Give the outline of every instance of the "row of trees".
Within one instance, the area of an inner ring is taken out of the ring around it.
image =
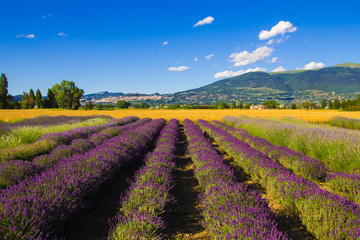
[[[25,109],[36,108],[54,108],[77,109],[80,107],[80,100],[84,93],[84,90],[78,88],[73,81],[68,81],[64,80],[59,84],[55,84],[52,88],[48,89],[47,95],[44,99],[41,92],[38,88],[35,95],[33,88],[28,93],[23,91],[22,102],[14,101],[12,96],[8,92],[8,81],[5,75],[2,72],[0,80],[0,109],[15,108],[21,108]]]

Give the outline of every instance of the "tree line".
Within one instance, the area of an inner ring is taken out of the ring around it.
[[[29,92],[23,92],[22,101],[14,101],[13,96],[8,93],[8,81],[5,74],[2,72],[0,80],[0,108],[3,109],[10,109],[8,108],[17,109],[46,108],[54,108],[77,109],[80,107],[80,100],[84,93],[84,90],[77,87],[73,81],[69,81],[63,80],[60,84],[56,84],[48,89],[46,98],[43,97],[41,92],[38,88],[35,93],[33,89],[30,89]]]

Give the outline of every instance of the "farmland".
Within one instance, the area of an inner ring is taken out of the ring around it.
[[[18,111],[2,110],[0,115],[4,121],[23,119],[40,115],[54,116],[67,115],[71,123],[71,116],[107,115],[114,117],[105,121],[43,133],[40,137],[31,142],[7,147],[0,150],[0,232],[2,239],[360,239],[360,131],[326,124],[334,116],[342,116],[341,122],[353,122],[352,118],[359,118],[358,113],[331,111],[272,110],[131,110],[109,111],[72,111],[40,110]],[[41,128],[48,128],[51,120],[47,121]],[[54,118],[53,126],[61,124]],[[89,120],[73,118],[83,123]],[[14,131],[10,128],[2,134]]]
[[[7,122],[18,119],[29,118],[33,118],[37,116],[57,116],[61,115],[72,116],[81,116],[104,115],[111,116],[115,118],[120,118],[128,116],[137,116],[140,118],[148,117],[153,119],[156,118],[163,118],[168,121],[173,118],[183,121],[184,119],[188,119],[195,121],[199,119],[209,120],[220,120],[224,117],[229,115],[232,116],[238,116],[245,115],[251,117],[274,118],[291,117],[314,123],[323,123],[329,121],[329,119],[335,116],[340,116],[350,118],[360,118],[360,112],[345,112],[337,110],[309,110],[311,111],[303,110],[255,110],[235,109],[213,110],[204,109],[188,110],[139,110],[132,109],[108,111],[104,110],[78,111],[54,109],[33,109],[11,110],[6,110],[0,109],[0,121]]]

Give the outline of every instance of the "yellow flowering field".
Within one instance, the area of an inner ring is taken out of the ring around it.
[[[69,110],[47,109],[26,109],[22,110],[0,110],[0,121],[11,121],[16,119],[31,118],[42,115],[53,116],[63,115],[74,116],[103,115],[108,115],[118,119],[127,116],[137,116],[141,118],[148,117],[153,118],[163,118],[167,120],[175,118],[181,121],[187,118],[194,121],[198,119],[211,120],[220,120],[225,116],[229,115],[234,116],[238,116],[245,115],[251,117],[273,118],[292,117],[314,123],[323,123],[328,121],[332,116],[341,116],[351,118],[360,118],[360,112],[346,112],[335,110],[265,110],[225,109],[211,110],[207,109],[177,110],[159,110],[155,109],[151,110],[136,109],[114,110]]]

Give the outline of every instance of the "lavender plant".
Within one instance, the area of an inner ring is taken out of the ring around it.
[[[234,137],[228,133],[203,120],[198,120],[199,125],[217,141],[236,161],[251,177],[262,185],[273,198],[289,210],[299,215],[302,222],[313,235],[319,239],[360,239],[360,206],[346,199],[321,189],[313,182],[309,180],[293,174],[288,170],[262,153],[250,147],[245,143]]]
[[[236,128],[242,128],[248,130],[253,136],[265,138],[273,144],[288,147],[293,150],[301,152],[308,156],[321,160],[331,171],[354,173],[360,172],[360,132],[356,130],[352,130],[334,127],[313,125],[309,124],[297,124],[285,123],[263,119],[239,118],[228,116],[222,121]]]
[[[107,140],[95,148],[83,154],[76,154],[72,157],[64,160],[60,162],[53,167],[32,178],[28,178],[22,182],[9,188],[2,190],[0,196],[0,234],[3,239],[40,239],[57,238],[54,235],[54,229],[63,220],[69,217],[77,210],[84,206],[86,197],[90,193],[94,194],[98,192],[104,182],[112,178],[119,169],[142,157],[149,149],[165,124],[165,120],[159,119],[149,122],[136,128],[125,131],[118,136]]]
[[[233,171],[228,166],[224,164],[222,158],[216,151],[208,140],[204,136],[202,132],[194,123],[189,120],[184,120],[185,133],[188,138],[188,151],[195,165],[195,174],[202,188],[202,193],[200,197],[202,215],[205,217],[202,223],[208,230],[213,239],[288,239],[286,235],[278,230],[274,215],[266,202],[257,191],[251,190],[241,183],[236,182]]]
[[[0,163],[5,161],[18,160],[30,160],[35,157],[49,152],[55,147],[59,145],[65,144],[69,144],[73,140],[79,138],[86,138],[92,134],[108,127],[122,125],[138,120],[138,117],[127,117],[120,119],[114,119],[105,124],[94,126],[84,127],[68,130],[64,132],[60,132],[47,134],[43,136],[37,141],[31,144],[27,144],[12,148],[8,149],[0,150]]]
[[[249,132],[243,129],[236,129],[218,121],[211,121],[214,125],[230,133],[237,138],[249,144],[252,148],[256,149],[270,157],[274,159],[287,168],[291,170],[296,174],[300,176],[304,177],[310,180],[315,180],[324,181],[326,176],[329,171],[325,165],[320,161],[316,159],[308,157],[302,153],[292,150],[286,147],[280,146],[275,146],[265,139],[252,136]]]
[[[174,180],[172,176],[172,171],[175,167],[174,154],[178,137],[178,120],[172,119],[162,130],[158,139],[156,147],[152,153],[148,154],[145,161],[145,166],[135,173],[134,180],[122,200],[121,207],[110,230],[108,239],[161,239],[161,230],[165,229],[166,225],[162,217],[165,212],[166,205],[173,201],[173,197],[169,194],[174,184]]]

